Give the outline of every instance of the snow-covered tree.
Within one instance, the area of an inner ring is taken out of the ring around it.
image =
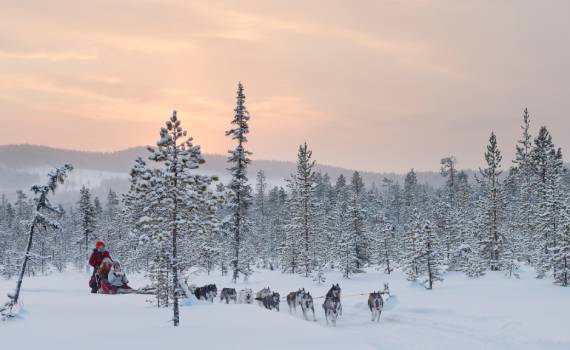
[[[563,229],[558,232],[556,242],[556,246],[553,247],[552,252],[552,264],[555,272],[554,275],[554,279],[555,283],[565,287],[570,285],[570,222],[567,221]]]
[[[403,269],[406,274],[409,281],[416,281],[420,274],[419,259],[421,254],[422,254],[420,242],[420,236],[422,233],[423,225],[422,227],[423,221],[417,209],[414,209],[412,213],[411,217],[404,230],[403,242],[402,242],[404,249],[402,264]]]
[[[373,227],[372,229],[374,234],[373,239],[375,249],[373,249],[374,254],[376,257],[376,261],[380,266],[384,266],[384,272],[389,275],[394,269],[395,252],[394,239],[395,227],[380,213],[373,221]]]
[[[491,270],[500,270],[501,266],[501,255],[504,249],[503,245],[504,239],[501,225],[504,205],[503,198],[502,187],[499,179],[502,156],[497,144],[496,135],[492,132],[486,149],[485,156],[487,167],[480,170],[481,178],[478,179],[483,195],[480,201],[480,207],[482,223],[480,238],[481,251]]]
[[[211,217],[203,215],[203,210],[211,205],[212,196],[209,186],[215,178],[195,174],[193,170],[197,169],[204,161],[199,146],[192,144],[193,140],[181,126],[175,110],[160,132],[160,138],[155,147],[148,147],[150,154],[149,159],[156,165],[151,169],[144,168],[144,162],[138,161],[134,171],[139,176],[137,188],[141,192],[146,191],[146,202],[141,209],[143,215],[139,219],[143,227],[141,240],[153,247],[150,268],[159,283],[157,287],[159,293],[166,290],[172,302],[174,327],[179,325],[179,298],[181,294],[180,279],[181,272],[189,267],[186,254],[180,254],[180,250],[188,247],[187,238],[191,236],[190,229],[197,230],[207,224]],[[164,286],[165,270],[167,273],[168,285]]]
[[[510,209],[513,213],[512,220],[509,221],[512,230],[516,231],[516,234],[522,242],[520,254],[530,264],[533,253],[533,238],[536,222],[536,211],[533,203],[536,197],[536,192],[534,186],[536,179],[534,176],[532,153],[532,137],[530,133],[530,116],[526,107],[523,115],[522,134],[521,139],[517,141],[515,158],[513,161],[513,181],[515,185],[515,190],[509,198]]]
[[[44,185],[34,185],[31,189],[34,194],[35,210],[33,211],[28,233],[27,237],[27,241],[14,293],[8,294],[9,301],[4,304],[0,309],[0,317],[7,318],[13,316],[13,310],[18,304],[20,293],[28,263],[31,257],[30,253],[33,245],[35,235],[40,233],[39,230],[57,230],[61,228],[60,224],[53,218],[61,213],[59,207],[53,206],[50,201],[48,195],[55,192],[59,184],[63,184],[69,173],[74,168],[67,164],[62,167],[55,169],[48,174],[48,182]]]
[[[254,209],[255,231],[254,246],[256,251],[261,259],[263,267],[268,267],[270,263],[271,238],[269,236],[269,218],[268,205],[266,196],[267,188],[267,182],[265,174],[263,170],[258,170],[256,177],[256,181],[254,197]]]
[[[348,216],[349,224],[348,222],[349,234],[353,236],[356,260],[356,269],[360,270],[364,264],[368,263],[368,242],[366,222],[366,212],[364,208],[364,183],[359,173],[355,171],[351,177],[349,189]]]
[[[437,241],[433,233],[432,224],[428,221],[426,221],[423,226],[419,239],[419,254],[417,258],[419,260],[418,265],[421,265],[420,270],[426,277],[424,284],[427,289],[432,289],[435,282],[439,281],[443,281],[442,272],[443,259],[438,246]]]
[[[231,165],[229,169],[232,179],[228,187],[230,191],[229,206],[230,206],[231,216],[227,224],[230,238],[232,277],[233,282],[236,283],[240,273],[244,274],[246,278],[251,272],[251,221],[249,211],[252,201],[251,187],[248,182],[247,173],[247,167],[251,161],[249,157],[252,153],[244,148],[248,140],[249,127],[248,124],[250,116],[245,105],[245,97],[243,85],[239,82],[237,92],[235,114],[231,123],[234,127],[226,132],[226,136],[230,136],[232,140],[237,142],[235,149],[229,151],[228,161]]]
[[[294,251],[299,254],[298,259],[294,259],[301,270],[305,277],[309,277],[312,272],[313,268],[317,265],[318,259],[316,248],[316,226],[317,203],[315,196],[316,180],[316,174],[314,170],[315,162],[312,158],[312,152],[308,147],[306,143],[299,146],[297,157],[297,165],[296,172],[291,178],[289,184],[291,191],[291,197],[289,201],[289,205],[290,219],[288,227],[289,234],[288,237],[288,249],[293,250],[287,254],[293,254]]]
[[[556,246],[556,238],[563,229],[563,215],[567,202],[563,200],[561,181],[564,169],[562,159],[562,153],[560,149],[556,150],[549,132],[546,127],[541,127],[539,133],[534,141],[534,146],[531,153],[534,175],[536,179],[534,186],[536,192],[536,196],[533,202],[536,215],[535,228],[535,234],[533,240],[533,244],[535,248],[533,260],[537,271],[537,277],[541,278],[545,276],[547,272],[553,268],[551,258],[551,249]]]
[[[441,166],[440,172],[443,177],[446,178],[446,191],[449,198],[449,201],[453,204],[455,200],[455,195],[457,183],[456,179],[457,177],[457,171],[456,167],[457,161],[454,156],[444,157],[440,162]]]
[[[78,204],[78,212],[80,216],[80,229],[82,240],[82,244],[80,245],[85,264],[86,264],[89,259],[89,249],[90,241],[94,238],[93,234],[95,230],[97,222],[97,216],[96,209],[91,199],[91,195],[89,189],[84,186],[80,190],[80,198]],[[88,265],[84,266],[88,269]]]

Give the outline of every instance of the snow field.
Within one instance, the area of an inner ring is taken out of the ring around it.
[[[199,286],[208,283],[216,283],[219,291],[224,287],[251,288],[255,291],[267,286],[280,293],[283,301],[290,291],[303,287],[315,297],[323,296],[332,283],[339,283],[342,289],[343,314],[339,319],[336,327],[326,326],[322,306],[323,298],[315,299],[316,322],[302,320],[301,312],[289,314],[286,302],[280,303],[281,312],[269,311],[255,305],[227,305],[216,299],[214,303],[186,301],[181,309],[181,326],[177,329],[170,324],[171,310],[156,308],[145,302],[147,295],[93,295],[88,292],[86,274],[70,272],[26,279],[22,297],[23,311],[18,318],[0,325],[0,342],[8,347],[58,349],[74,348],[99,350],[103,344],[140,350],[178,347],[185,348],[206,347],[210,349],[501,349],[570,349],[570,341],[567,318],[570,313],[570,289],[553,286],[549,280],[535,280],[531,271],[523,271],[521,280],[506,279],[502,273],[491,273],[479,279],[471,280],[458,273],[447,273],[445,282],[431,291],[409,282],[398,271],[389,276],[373,270],[346,280],[334,272],[327,273],[327,282],[319,287],[304,277],[272,271],[258,271],[248,281],[231,284],[228,276],[198,274],[191,276],[190,282]],[[389,282],[394,297],[387,302],[379,324],[371,322],[366,295],[351,296],[382,289],[384,282]],[[0,292],[4,295],[13,288],[14,281],[4,281],[0,282]],[[146,281],[139,276],[130,276],[134,287],[145,285]]]

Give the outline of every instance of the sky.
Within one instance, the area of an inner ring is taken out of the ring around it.
[[[295,160],[299,143],[307,142],[318,163],[372,171],[438,170],[440,158],[454,154],[461,169],[483,166],[483,152],[491,131],[495,132],[504,154],[504,168],[510,166],[524,108],[528,107],[534,134],[540,125],[548,125],[556,145],[569,150],[570,104],[570,25],[566,17],[570,11],[570,1],[493,1],[489,0],[435,1],[426,0],[342,1],[324,0],[298,1],[85,0],[2,0],[0,7],[0,144],[28,143],[83,150],[110,151],[155,143],[161,126],[174,109],[203,152],[223,154],[233,145],[225,134],[233,115],[237,82],[243,82],[251,116],[249,146],[256,159]]]

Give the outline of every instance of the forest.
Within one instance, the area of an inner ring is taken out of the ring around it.
[[[101,239],[128,271],[145,273],[156,290],[156,304],[177,306],[180,282],[189,270],[198,268],[209,274],[217,270],[233,281],[244,280],[261,269],[301,275],[318,283],[325,283],[325,271],[336,270],[348,279],[372,266],[389,274],[396,268],[403,270],[408,278],[430,289],[445,281],[445,273],[458,270],[474,280],[489,271],[502,271],[507,277],[517,278],[521,265],[532,266],[538,279],[549,279],[557,285],[568,286],[570,282],[570,176],[564,163],[561,149],[556,147],[546,126],[532,132],[530,115],[525,108],[521,120],[521,132],[514,160],[504,160],[495,135],[490,129],[488,140],[482,140],[482,165],[474,177],[457,168],[457,159],[452,155],[443,157],[439,165],[445,185],[440,187],[419,183],[413,168],[407,173],[403,182],[386,179],[380,183],[365,183],[357,170],[349,178],[341,175],[333,179],[315,169],[315,158],[307,143],[298,146],[296,171],[280,186],[269,185],[262,169],[253,175],[247,172],[253,154],[247,147],[250,116],[246,108],[244,87],[239,83],[231,128],[225,133],[236,146],[227,155],[229,183],[222,183],[217,176],[200,175],[195,171],[205,162],[200,146],[195,143],[175,111],[160,129],[157,144],[148,148],[148,157],[133,159],[128,191],[120,194],[110,189],[106,198],[93,198],[89,188],[82,187],[79,201],[72,207],[55,205],[37,221],[41,198],[24,190],[18,191],[16,201],[9,201],[3,195],[0,205],[0,275],[6,278],[16,278],[22,267],[22,258],[28,246],[24,275],[29,276],[67,270],[71,266],[85,270],[94,240]],[[38,225],[32,246],[29,231]]]

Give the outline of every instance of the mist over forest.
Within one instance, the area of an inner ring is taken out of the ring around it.
[[[68,182],[57,195],[58,201],[70,204],[76,202],[79,197],[79,188],[83,185],[89,187],[94,195],[103,198],[111,188],[118,193],[125,193],[128,189],[128,175],[137,157],[146,157],[147,152],[144,146],[131,148],[114,152],[98,152],[60,149],[51,147],[25,144],[19,145],[0,145],[0,193],[5,195],[9,198],[14,198],[17,190],[28,190],[32,185],[41,181],[45,175],[46,170],[67,163],[73,164],[75,169]],[[254,152],[249,170],[251,175],[250,180],[254,180],[253,175],[262,169],[265,173],[268,183],[272,185],[283,185],[285,179],[295,172],[295,162],[291,161],[267,160],[256,160]],[[198,171],[203,174],[218,175],[224,184],[228,180],[227,161],[227,155],[210,154],[206,153],[204,157],[206,162]],[[392,173],[382,173],[366,171],[359,171],[367,186],[376,185],[381,187],[384,177],[402,184],[406,174]],[[441,187],[446,180],[436,171],[416,171],[418,182],[435,187]],[[326,173],[332,178],[336,178],[341,174],[348,178],[355,169],[351,169],[316,163],[316,167],[321,173]],[[464,170],[470,175],[475,173],[471,170]],[[292,150],[293,156],[297,150]]]

